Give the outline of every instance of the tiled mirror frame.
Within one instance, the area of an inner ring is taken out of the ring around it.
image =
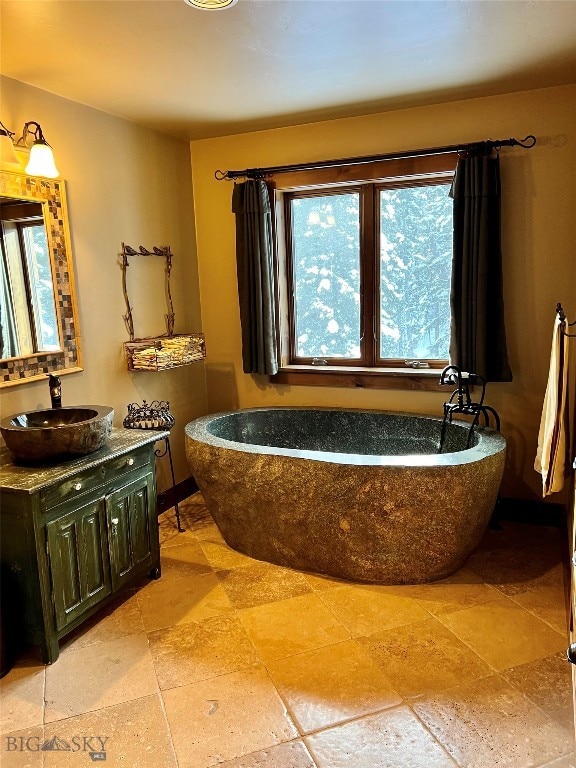
[[[31,355],[0,360],[1,377],[0,387],[7,387],[45,378],[50,373],[66,374],[83,370],[81,362],[81,349],[72,255],[70,240],[64,180],[29,176],[25,174],[0,171],[0,195],[9,197],[42,202],[47,238],[51,259],[55,300],[62,349],[54,352],[39,352]]]

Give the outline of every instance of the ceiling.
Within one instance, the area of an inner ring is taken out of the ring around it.
[[[369,113],[434,102],[482,96],[576,82],[576,0],[240,0],[227,10],[211,11],[194,10],[182,0],[1,0],[1,74],[181,138],[194,139]]]

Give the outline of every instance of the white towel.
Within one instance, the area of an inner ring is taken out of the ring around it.
[[[569,339],[561,330],[562,320],[557,316],[554,324],[548,381],[545,395],[539,432],[537,452],[534,467],[542,476],[543,497],[563,489],[568,459],[567,451],[568,447],[568,419],[567,396]]]

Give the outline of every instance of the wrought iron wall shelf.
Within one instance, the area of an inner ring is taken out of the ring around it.
[[[153,247],[151,251],[141,245],[138,250],[122,242],[121,262],[123,291],[126,305],[126,313],[123,317],[130,340],[124,343],[124,347],[129,371],[161,371],[190,364],[205,359],[205,342],[203,334],[198,333],[186,334],[174,334],[175,317],[170,286],[170,277],[172,265],[172,254],[169,246]],[[128,256],[158,256],[165,259],[165,288],[167,304],[166,323],[166,333],[158,336],[143,338],[135,338],[133,317],[127,289],[127,269],[129,265]]]

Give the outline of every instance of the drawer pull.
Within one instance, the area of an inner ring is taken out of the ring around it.
[[[119,519],[117,518],[113,518],[112,517],[111,522],[113,526],[117,526],[119,522]]]
[[[576,664],[576,643],[572,643],[567,650],[567,659],[570,663],[575,664]]]
[[[76,482],[74,486],[74,490],[78,491],[82,489],[82,485],[80,482]]]
[[[127,461],[127,465],[130,466],[132,466],[134,463],[134,458],[129,458]]]

